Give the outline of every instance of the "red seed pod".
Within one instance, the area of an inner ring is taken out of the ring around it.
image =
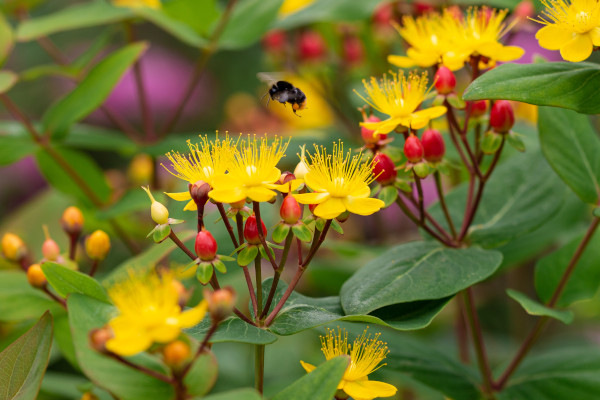
[[[442,136],[438,130],[432,129],[426,129],[423,134],[421,140],[424,150],[424,157],[427,161],[432,162],[438,162],[444,157],[445,153],[445,144]]]
[[[349,64],[355,64],[359,63],[363,60],[364,56],[364,49],[363,45],[361,41],[358,37],[354,36],[348,36],[344,39],[343,46],[343,52],[344,60]]]
[[[513,14],[517,19],[525,21],[529,18],[534,17],[536,13],[534,5],[532,1],[528,0],[523,0],[514,8]]]
[[[383,3],[376,8],[373,17],[373,21],[378,25],[388,25],[393,18],[394,11],[392,3]]]
[[[259,236],[257,221],[256,216],[252,215],[252,216],[248,217],[245,224],[244,231],[244,236],[248,243],[257,245],[261,243]],[[266,238],[267,231],[265,225],[261,220],[262,231]]]
[[[431,4],[424,2],[416,1],[418,2],[414,2],[415,13],[418,15],[421,15],[433,12],[435,11],[435,7]]]
[[[298,44],[299,55],[302,60],[312,60],[320,58],[325,54],[326,48],[325,43],[323,39],[320,34],[314,31],[304,31],[300,36]]]
[[[440,66],[438,70],[435,75],[435,86],[438,93],[443,94],[448,94],[454,91],[456,84],[456,80],[455,76],[451,70],[445,66]]]
[[[514,113],[512,106],[509,101],[505,100],[497,100],[492,107],[490,115],[490,125],[496,133],[507,133],[511,129],[514,124],[515,120]]]
[[[286,35],[285,31],[281,30],[273,30],[266,33],[262,40],[262,44],[267,51],[275,53],[283,51],[286,41]]]
[[[405,141],[404,148],[404,153],[408,160],[412,163],[416,163],[422,160],[424,153],[424,149],[422,144],[418,137],[414,135],[410,135]]]
[[[361,125],[361,135],[363,139],[366,144],[374,144],[381,140],[385,140],[387,138],[387,134],[382,134],[374,135],[374,130],[371,130]],[[366,118],[364,122],[378,122],[382,121],[377,117],[372,115]]]
[[[302,215],[302,210],[296,199],[292,196],[288,194],[283,200],[280,210],[280,216],[284,222],[291,225],[296,224]]]
[[[279,184],[283,184],[287,183],[296,179],[295,175],[292,173],[288,171],[284,171],[281,175],[277,183]]]
[[[208,230],[202,229],[197,235],[195,243],[195,249],[196,253],[201,260],[205,261],[209,261],[213,260],[216,256],[218,247],[216,241],[212,235]]]
[[[50,236],[47,228],[44,224],[43,228],[45,235],[46,239],[42,246],[42,253],[45,259],[49,261],[56,261],[60,255],[60,249],[58,245]]]
[[[466,107],[467,111],[471,113],[471,117],[473,118],[477,118],[482,116],[486,113],[488,105],[488,101],[486,100],[479,100],[475,101],[467,101],[466,103]]]
[[[383,185],[392,184],[395,180],[397,176],[397,172],[395,168],[395,165],[389,156],[383,153],[377,153],[374,158],[373,174],[376,178],[376,181]]]

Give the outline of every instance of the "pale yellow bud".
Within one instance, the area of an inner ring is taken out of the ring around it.
[[[24,243],[19,236],[11,233],[6,233],[3,237],[1,243],[1,247],[3,255],[9,260],[14,261],[18,261],[22,259],[26,254],[26,248]]]
[[[148,195],[151,201],[151,216],[154,222],[158,224],[167,224],[169,217],[169,213],[167,208],[162,204],[156,201],[153,196],[148,187],[141,187]]]
[[[300,161],[295,168],[293,173],[296,179],[304,179],[304,177],[309,171],[308,164],[307,166],[305,155],[305,145],[301,146],[301,150]]]

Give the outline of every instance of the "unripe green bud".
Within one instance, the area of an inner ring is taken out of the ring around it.
[[[167,224],[169,217],[169,213],[167,208],[162,204],[156,201],[150,191],[148,187],[142,187],[148,195],[152,203],[151,206],[151,216],[154,222],[158,224]]]

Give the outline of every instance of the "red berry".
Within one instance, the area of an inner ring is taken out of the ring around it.
[[[359,63],[363,60],[364,54],[364,50],[363,45],[360,39],[354,36],[348,36],[344,39],[343,46],[343,53],[345,61],[350,64],[355,64]]]
[[[302,215],[302,210],[296,199],[292,196],[288,194],[283,200],[280,210],[280,215],[283,221],[288,224],[292,225],[298,222]]]
[[[244,229],[244,236],[248,243],[257,245],[261,243],[258,230],[257,220],[255,215],[251,215],[246,221]],[[262,231],[266,238],[267,231],[265,225],[261,220]]]
[[[414,135],[410,135],[405,141],[404,148],[404,153],[408,160],[412,163],[416,163],[421,161],[423,157],[424,153],[424,149],[422,144],[418,137]]]
[[[482,116],[486,113],[488,105],[488,101],[486,100],[478,100],[476,101],[467,101],[466,104],[467,111],[471,113],[471,117],[473,118],[477,118]]]
[[[444,66],[440,66],[438,70],[435,75],[435,86],[437,91],[441,94],[448,94],[454,91],[456,84],[456,79],[452,71],[448,68]]]
[[[445,154],[445,144],[441,134],[438,130],[432,129],[426,129],[423,134],[421,140],[424,150],[424,158],[428,161],[433,162],[437,162],[441,160]]]
[[[53,240],[49,238],[45,240],[42,246],[42,253],[44,257],[44,258],[50,261],[56,261],[60,255],[60,249],[57,243]]]
[[[217,251],[217,243],[211,233],[207,230],[203,229],[197,235],[195,243],[195,249],[196,253],[201,260],[206,261],[210,261],[214,259],[216,255]]]
[[[528,0],[523,0],[514,8],[513,15],[517,18],[523,20],[528,20],[526,19],[535,16],[535,7],[532,1]]]
[[[421,15],[429,13],[435,11],[435,7],[431,4],[424,2],[415,2],[414,4],[416,15]]]
[[[320,34],[314,31],[304,31],[300,36],[298,45],[299,49],[300,58],[304,60],[312,60],[317,59],[323,56],[325,52],[326,48],[324,41]]]
[[[490,115],[490,125],[496,133],[505,133],[509,131],[512,127],[515,121],[513,108],[509,101],[505,100],[498,100],[493,104]]]
[[[394,182],[397,176],[397,172],[394,164],[390,157],[383,153],[377,153],[374,158],[373,174],[376,178],[377,182],[383,185],[387,185]]]
[[[286,36],[285,31],[281,30],[273,30],[267,33],[266,33],[262,40],[262,44],[267,51],[276,52],[281,52],[285,46],[286,40]]]
[[[384,3],[379,6],[376,9],[373,16],[373,20],[376,24],[381,25],[388,25],[393,18],[393,3]]]
[[[370,130],[363,126],[361,126],[361,135],[366,144],[374,144],[381,140],[385,140],[387,138],[387,134],[383,134],[379,133],[378,135],[374,135],[374,130]],[[373,115],[367,118],[364,122],[378,122],[382,121],[377,117]]]

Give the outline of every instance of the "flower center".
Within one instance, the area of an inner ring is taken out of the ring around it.
[[[205,176],[208,177],[212,176],[214,172],[214,170],[213,168],[209,166],[206,166],[202,168],[202,170]]]

